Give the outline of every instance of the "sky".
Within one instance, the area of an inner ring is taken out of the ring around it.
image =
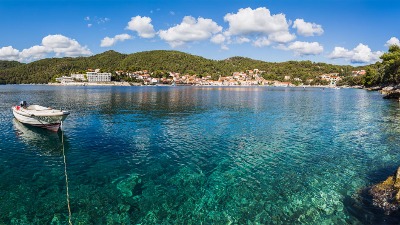
[[[364,65],[377,62],[382,54],[388,50],[388,46],[395,44],[400,45],[400,1],[396,0],[214,0],[171,0],[167,1],[155,0],[28,0],[0,0],[0,60],[14,60],[26,63],[49,57],[66,57],[89,56],[112,50],[126,54],[154,50],[176,50],[211,59],[220,60],[235,56],[241,56],[271,62],[280,62],[292,60],[308,60],[343,65]]]

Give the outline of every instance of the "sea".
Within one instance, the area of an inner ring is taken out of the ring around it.
[[[72,224],[399,224],[400,216],[386,214],[373,205],[367,191],[370,186],[384,180],[400,166],[400,102],[385,99],[378,93],[359,89],[295,88],[272,87],[144,86],[137,87],[93,86],[2,85],[0,92],[0,224],[68,224],[69,219]],[[71,111],[60,132],[54,132],[21,124],[13,118],[11,107],[23,100],[35,104]]]

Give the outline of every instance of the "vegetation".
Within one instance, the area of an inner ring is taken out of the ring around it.
[[[380,83],[387,84],[399,84],[400,82],[400,47],[397,45],[393,45],[389,47],[389,51],[381,56],[382,62],[381,64],[378,64],[377,68],[374,70],[371,69],[371,74],[369,74],[373,79],[374,77],[376,81]]]
[[[354,77],[345,77],[339,84],[356,85],[362,85],[366,87],[381,86],[396,85],[400,84],[400,47],[396,45],[389,46],[388,52],[383,54],[380,58],[382,61],[365,67],[366,73],[364,76]]]
[[[10,68],[16,67],[22,65],[22,63],[15,61],[0,61],[0,70]]]
[[[113,80],[129,80],[127,77],[116,75],[115,71],[121,70],[127,72],[131,72],[143,70],[147,70],[151,73],[153,77],[163,77],[168,76],[169,72],[177,72],[183,74],[195,74],[199,76],[212,76],[213,79],[217,79],[221,76],[228,76],[235,72],[244,72],[248,70],[257,69],[264,72],[263,77],[268,80],[278,80],[283,81],[285,76],[290,76],[292,80],[295,78],[299,78],[304,81],[308,79],[313,79],[315,83],[320,81],[315,78],[319,75],[327,73],[338,73],[342,76],[347,75],[356,68],[349,66],[342,66],[323,63],[316,63],[309,61],[291,61],[279,63],[273,63],[241,57],[234,57],[223,60],[212,60],[177,51],[168,51],[160,50],[156,51],[148,51],[131,54],[123,54],[113,51],[109,51],[96,55],[88,57],[68,58],[70,57],[44,59],[25,64],[24,63],[5,61],[0,61],[0,84],[41,83],[47,83],[63,75],[68,75],[72,73],[81,73],[85,71],[89,68],[94,69],[99,68],[103,71],[113,73]],[[372,78],[371,83],[376,81]]]

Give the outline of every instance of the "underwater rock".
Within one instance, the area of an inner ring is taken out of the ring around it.
[[[400,209],[400,166],[395,173],[391,176],[390,176],[384,181],[380,183],[373,185],[369,191],[372,196],[373,201],[373,205],[378,207],[384,210],[385,214],[389,215],[389,214]]]
[[[60,225],[61,223],[59,218],[58,215],[54,215],[53,219],[52,219],[50,224],[53,225]]]
[[[132,192],[137,184],[141,183],[141,180],[138,174],[131,174],[128,178],[124,179],[118,181],[117,185],[117,189],[120,191],[123,196],[127,197],[131,197],[133,194]],[[114,184],[117,181],[113,181]]]
[[[130,224],[130,222],[129,215],[126,213],[120,213],[122,214],[114,213],[110,212],[106,217],[106,224]]]
[[[11,220],[11,224],[29,224],[28,220],[26,216],[27,215],[22,215],[21,217],[23,218],[12,218]]]
[[[118,204],[119,211],[122,212],[128,212],[130,209],[130,205]]]

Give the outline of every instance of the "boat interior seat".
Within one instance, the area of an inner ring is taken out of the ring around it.
[[[51,108],[39,106],[40,105],[30,105],[25,109],[30,110],[34,110],[38,111],[51,110]]]

